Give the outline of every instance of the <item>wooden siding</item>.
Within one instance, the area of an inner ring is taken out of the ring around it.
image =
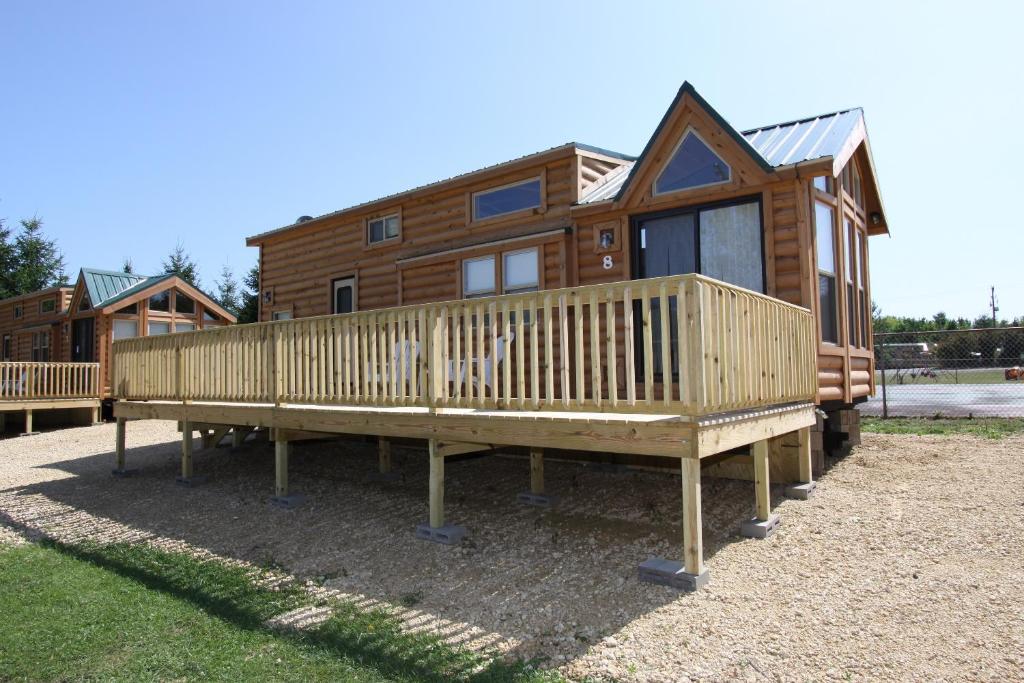
[[[32,345],[32,333],[49,333],[50,357],[51,361],[59,359],[66,344],[65,332],[62,325],[64,314],[71,298],[72,288],[53,288],[0,301],[0,339],[6,335],[11,335],[11,361],[31,361]],[[55,308],[53,312],[41,313],[39,308],[41,301],[55,299]],[[14,318],[14,311],[19,305],[23,310],[20,318]]]
[[[541,289],[617,282],[633,278],[630,218],[655,211],[667,211],[744,197],[761,199],[767,295],[810,309],[820,330],[814,226],[812,179],[792,170],[776,175],[764,170],[714,119],[688,98],[668,117],[620,199],[593,205],[574,205],[582,192],[625,163],[578,150],[543,157],[532,164],[509,164],[507,171],[489,170],[486,179],[458,180],[402,196],[393,205],[375,201],[372,211],[346,211],[283,232],[252,239],[261,247],[261,292],[272,296],[272,303],[261,303],[261,320],[270,320],[275,311],[286,311],[296,318],[331,314],[331,282],[340,277],[356,278],[357,311],[460,299],[462,295],[462,259],[511,249],[537,245],[541,252]],[[816,372],[819,380],[818,402],[837,401],[848,403],[873,391],[872,348],[849,348],[846,311],[841,301],[837,310],[842,345],[818,345]],[[733,170],[729,183],[662,195],[653,195],[651,186],[680,137],[692,127]],[[468,211],[472,192],[536,176],[543,180],[542,209],[480,222],[472,221]],[[366,219],[396,212],[402,216],[401,237],[383,243],[366,245]],[[598,236],[608,229],[615,233],[615,245],[601,248]],[[621,351],[625,331],[616,329],[616,338]],[[837,288],[845,299],[845,283],[837,279]],[[820,164],[808,168],[815,174],[822,173]],[[870,302],[870,282],[864,284]]]

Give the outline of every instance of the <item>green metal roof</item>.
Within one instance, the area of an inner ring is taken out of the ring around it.
[[[82,268],[81,273],[91,306],[95,308],[102,308],[127,297],[152,285],[172,277],[168,274],[157,276],[147,276],[114,271],[108,271],[90,268]]]

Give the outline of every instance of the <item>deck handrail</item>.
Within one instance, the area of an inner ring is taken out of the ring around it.
[[[689,274],[262,323],[115,341],[113,347],[114,396],[121,399],[203,401],[534,410],[606,411],[698,415],[811,399],[816,391],[814,325],[808,309],[699,275]]]
[[[78,398],[99,398],[100,392],[99,384],[100,378],[99,363],[71,362],[36,362],[4,361],[0,364],[0,403],[5,401],[73,399]]]

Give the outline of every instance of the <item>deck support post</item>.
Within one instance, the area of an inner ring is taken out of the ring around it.
[[[545,494],[544,475],[544,453],[542,448],[530,448],[529,454],[530,462],[530,476],[531,486],[530,491],[518,494],[517,499],[520,503],[541,507],[549,507],[557,502],[557,497]]]
[[[243,444],[248,432],[237,426],[232,427],[232,448],[235,449],[240,448]]]
[[[701,509],[701,467],[699,459],[695,453],[681,458],[682,506],[683,536],[683,555],[682,562],[667,560],[656,557],[647,560],[639,565],[639,580],[669,586],[694,592],[708,583],[709,573],[703,562],[702,524]]]
[[[275,439],[275,494],[271,499],[271,503],[276,506],[288,509],[298,507],[305,500],[303,495],[289,492],[288,473],[288,463],[292,444],[278,432]]]
[[[367,478],[371,481],[382,482],[393,482],[399,480],[399,474],[392,471],[391,441],[383,437],[379,437],[377,443],[378,465],[378,472],[372,474]]]
[[[115,469],[112,470],[112,475],[118,477],[124,477],[131,476],[137,473],[137,470],[130,470],[126,468],[126,418],[120,417],[116,419],[116,429],[115,450],[116,462]]]
[[[440,441],[431,438],[428,442],[429,470],[429,520],[427,524],[420,524],[416,529],[416,536],[421,539],[448,545],[457,545],[466,534],[466,528],[445,523],[444,506],[444,460],[445,456],[440,447]]]
[[[100,407],[94,407],[91,411],[91,424],[96,425],[101,423],[100,418]]]
[[[787,487],[785,491],[786,497],[803,500],[807,500],[814,494],[817,485],[813,478],[811,439],[811,431],[809,427],[804,427],[797,432],[798,440],[798,471],[799,483]]]
[[[30,409],[25,409],[25,430],[20,436],[25,436],[34,435],[38,433],[33,430],[33,411]]]
[[[181,485],[187,487],[193,487],[203,482],[206,477],[198,477],[194,476],[193,467],[193,435],[195,427],[191,421],[184,419],[181,423],[181,431],[182,439],[181,474],[176,478],[176,482]]]
[[[780,522],[779,516],[771,513],[769,470],[769,441],[766,439],[755,442],[752,446],[754,473],[754,480],[756,503],[756,517],[741,524],[741,535],[753,538],[766,538],[772,534],[778,529]]]

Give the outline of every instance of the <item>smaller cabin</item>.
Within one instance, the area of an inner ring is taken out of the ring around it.
[[[52,287],[27,294],[0,300],[0,332],[2,361],[45,362],[61,358],[64,351],[61,331],[73,290],[71,287]]]
[[[111,385],[109,363],[113,340],[192,331],[236,323],[236,317],[224,309],[208,295],[174,274],[148,276],[83,267],[71,293],[61,342],[62,360],[77,362],[99,362],[101,375],[101,397],[109,398]]]

